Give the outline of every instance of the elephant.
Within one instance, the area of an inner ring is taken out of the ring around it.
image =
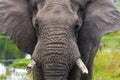
[[[92,74],[93,70],[94,58],[98,49],[100,44],[100,40],[103,35],[110,32],[113,32],[120,29],[120,13],[115,6],[113,0],[0,0],[0,30],[4,35],[9,36],[21,51],[31,54],[32,58],[31,62],[28,66],[28,72],[32,70],[33,74],[33,79],[36,80],[92,80]]]

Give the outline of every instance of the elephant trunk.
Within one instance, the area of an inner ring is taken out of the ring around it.
[[[44,75],[43,75],[45,80],[67,80],[69,68],[67,63],[65,63],[64,58],[62,61],[62,58],[58,56],[56,58],[56,55],[54,56],[51,55],[51,56],[48,60],[44,61],[43,66],[43,71]]]
[[[41,43],[42,43],[44,44],[41,44],[45,46],[42,46],[43,50],[41,53],[44,59],[42,59],[42,63],[43,71],[44,75],[43,75],[45,80],[67,80],[69,69],[70,71],[69,67],[70,68],[69,66],[70,62],[69,63],[70,59],[70,50],[69,48],[71,43],[70,41],[71,33],[68,33],[71,31],[68,31],[69,26],[68,28],[68,26],[60,25],[53,25],[51,26],[45,26],[45,29],[41,29],[45,32],[42,33],[41,31],[42,35],[43,33],[45,34],[41,36],[41,39],[43,39]],[[73,39],[72,37],[71,39]]]

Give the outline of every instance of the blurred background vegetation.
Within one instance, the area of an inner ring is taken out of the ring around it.
[[[21,52],[17,47],[15,44],[14,45],[12,40],[10,40],[10,38],[6,36],[2,36],[2,34],[0,34],[0,60],[13,60],[23,58],[25,57],[25,53]],[[11,63],[4,63],[5,65],[9,65]]]
[[[94,80],[120,80],[120,30],[118,31],[117,31],[113,33],[109,33],[102,37],[100,47],[98,52],[95,58],[94,63],[93,79]],[[120,12],[120,0],[116,0],[116,3],[115,3],[117,7],[119,10]]]
[[[117,31],[113,33],[109,33],[102,37],[100,47],[98,52],[95,58],[93,76],[93,80],[120,80],[120,30],[118,31]],[[8,37],[2,36],[0,33],[0,60],[7,60],[11,59],[16,60],[18,60],[11,64],[9,64],[15,68],[25,68],[27,64],[28,64],[30,60],[28,59],[22,59],[25,57],[25,53],[21,52],[16,46],[16,45],[13,44],[13,40],[12,42]],[[116,3],[115,3],[119,10],[120,10],[120,0],[116,0]],[[7,64],[5,65],[10,65],[8,64]]]

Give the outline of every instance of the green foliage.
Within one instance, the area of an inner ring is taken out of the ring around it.
[[[98,53],[95,58],[94,69],[93,80],[120,80],[120,52],[111,51],[111,53],[110,54],[100,51],[98,51]]]
[[[29,64],[30,60],[31,59],[19,59],[15,61],[11,66],[15,68],[20,68],[25,69],[28,64]]]
[[[7,75],[8,77],[11,73],[9,69],[7,67],[6,72],[6,73],[2,75],[0,75],[0,80],[6,80],[7,79]]]
[[[120,31],[116,31],[116,32],[106,34],[106,35],[102,37],[100,47],[100,49],[108,48],[115,49],[120,49]]]
[[[117,0],[116,5],[120,11],[120,0]]]
[[[6,80],[6,76],[4,75],[0,75],[0,79],[5,80]]]
[[[23,58],[25,54],[19,50],[15,44],[14,44],[12,40],[9,39],[11,38],[4,36],[3,37],[1,33],[0,36],[0,61],[1,59],[5,60],[12,59],[16,59]]]
[[[120,30],[112,33],[109,33],[102,37],[100,47],[98,52],[95,58],[94,64],[93,79],[94,80],[120,80]],[[117,0],[117,3],[116,4],[119,10],[120,10],[120,0]]]

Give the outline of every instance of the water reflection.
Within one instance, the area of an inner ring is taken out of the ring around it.
[[[11,73],[9,76],[8,75],[6,80],[30,80],[28,76],[26,74],[26,70],[24,69],[12,69]]]
[[[31,80],[30,77],[26,74],[26,70],[25,69],[15,69],[11,67],[7,67],[7,68],[4,65],[0,63],[0,76],[2,76],[2,77],[0,77],[0,80]],[[3,77],[3,76],[5,76]]]
[[[5,75],[6,71],[6,67],[2,64],[0,62],[0,75]]]
[[[30,79],[30,75],[28,75],[26,74],[26,70],[24,69],[16,69],[12,67],[8,66],[10,67],[4,66],[1,62],[0,65],[0,80],[33,80],[31,79]],[[31,57],[31,56],[27,54],[25,57],[25,58],[30,59]]]

